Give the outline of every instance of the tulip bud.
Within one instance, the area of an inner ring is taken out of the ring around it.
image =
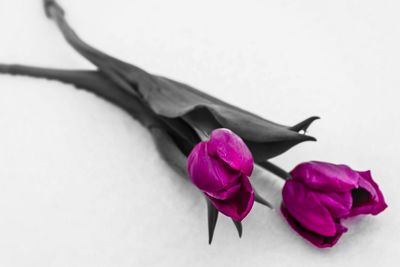
[[[321,162],[314,161],[303,163],[294,168],[291,172],[292,179],[288,180],[285,184],[282,192],[283,200],[281,211],[291,227],[303,237],[318,247],[323,248],[333,246],[347,229],[341,223],[342,219],[363,214],[369,214],[376,215],[383,211],[387,206],[381,191],[378,186],[373,180],[369,171],[363,172],[355,171],[345,165],[338,165]]]
[[[213,131],[208,141],[201,142],[196,145],[188,157],[188,172],[192,182],[199,188],[219,211],[237,221],[243,220],[251,210],[254,202],[254,192],[250,183],[249,178],[253,170],[253,158],[249,150],[241,138],[228,129],[221,128]]]

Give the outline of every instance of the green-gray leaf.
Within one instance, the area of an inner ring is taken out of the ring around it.
[[[243,138],[250,148],[257,163],[278,155],[286,151],[297,144],[306,141],[314,141],[313,137],[298,133],[298,131],[305,130],[316,117],[312,117],[294,126],[290,127],[278,124],[229,104],[182,83],[164,77],[153,75],[135,66],[110,56],[90,46],[81,40],[65,20],[63,11],[55,1],[46,0],[46,11],[50,18],[54,19],[69,44],[82,55],[98,67],[100,71],[126,91],[144,100],[156,114],[171,118],[181,117],[208,131],[220,127],[229,128]],[[194,113],[197,117],[196,121],[191,120]]]
[[[257,202],[268,207],[272,209],[273,208],[271,204],[266,200],[262,197],[261,196],[253,187],[254,194],[254,198],[255,202]]]
[[[236,221],[232,219],[233,222],[237,230],[239,236],[241,239],[243,229],[242,224],[240,221]]]
[[[207,203],[208,215],[208,226],[209,240],[209,244],[213,243],[212,242],[213,237],[217,221],[218,217],[218,211],[214,206],[209,199],[206,198]]]

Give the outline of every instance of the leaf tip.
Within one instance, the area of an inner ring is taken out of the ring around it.
[[[254,190],[254,198],[255,202],[259,203],[271,209],[273,209],[273,207],[271,203],[270,203],[258,194],[257,191]]]
[[[316,120],[320,119],[320,117],[318,116],[312,116],[289,128],[290,130],[295,131],[297,132],[302,131],[306,132],[310,125]]]
[[[316,142],[317,140],[318,139],[312,136],[308,136],[307,134],[307,137],[305,141],[311,141]]]
[[[232,219],[233,222],[237,230],[239,237],[240,238],[242,237],[243,227],[242,228],[242,223],[240,221],[236,221]]]
[[[208,241],[209,245],[211,245],[213,238],[214,232],[216,225],[218,217],[218,211],[213,205],[210,200],[206,198],[207,203],[208,215],[208,231],[209,237]]]

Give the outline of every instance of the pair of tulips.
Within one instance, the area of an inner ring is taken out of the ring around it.
[[[91,92],[115,104],[125,110],[149,129],[159,150],[170,165],[185,175],[189,174],[191,180],[205,195],[209,201],[209,225],[215,224],[218,211],[232,218],[241,233],[241,222],[249,213],[255,200],[268,205],[254,190],[249,179],[255,162],[272,171],[266,160],[279,155],[301,142],[315,140],[315,138],[302,134],[317,117],[312,117],[290,127],[271,122],[206,94],[187,85],[161,76],[151,74],[135,66],[110,56],[83,42],[65,20],[65,12],[55,0],[43,0],[46,15],[55,21],[67,42],[80,54],[96,66],[98,70],[64,70],[48,69],[16,65],[0,65],[0,73],[25,75],[62,81]],[[382,194],[369,172],[357,172],[346,166],[320,162],[309,162],[298,165],[291,173],[291,178],[286,181],[282,193],[283,199],[281,209],[282,213],[295,231],[318,247],[328,247],[334,245],[346,229],[340,222],[343,218],[364,214],[377,214],[387,208]],[[205,134],[210,138],[202,142],[200,136]],[[209,233],[212,239],[213,228]]]
[[[318,247],[332,247],[347,229],[340,221],[345,218],[365,214],[375,215],[383,211],[387,206],[381,191],[373,179],[369,171],[363,172],[355,171],[345,165],[338,165],[322,162],[313,161],[300,164],[290,172],[291,178],[286,181],[282,191],[282,199],[281,211],[291,227],[303,237]],[[246,145],[240,137],[228,129],[217,129],[212,132],[208,141],[204,141],[196,145],[188,157],[188,172],[192,181],[206,196],[219,211],[237,221],[243,220],[249,214],[254,202],[254,192],[249,179],[254,165],[252,154]]]

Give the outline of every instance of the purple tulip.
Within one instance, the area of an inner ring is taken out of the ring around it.
[[[206,196],[219,211],[237,221],[243,220],[251,210],[254,202],[254,193],[249,178],[253,170],[254,161],[251,152],[241,138],[228,129],[221,128],[213,131],[208,141],[198,143],[191,152],[188,158],[188,172],[194,185],[204,192]]]
[[[285,183],[282,193],[283,199],[281,210],[284,216],[292,228],[302,236],[316,246],[322,248],[333,246],[347,229],[341,223],[341,219],[362,214],[369,214],[376,215],[383,211],[387,206],[381,191],[378,186],[373,180],[370,171],[361,172],[353,170],[345,165],[338,165],[321,162],[314,161],[300,164],[291,171],[292,178]]]

